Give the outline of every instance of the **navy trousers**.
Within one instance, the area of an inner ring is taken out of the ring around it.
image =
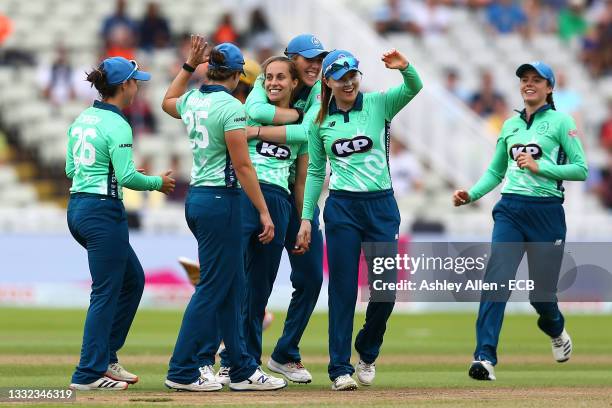
[[[394,253],[387,256],[396,256],[400,219],[400,215],[392,190],[376,192],[349,192],[332,190],[325,204],[324,215],[328,254],[329,274],[328,294],[329,298],[329,346],[330,360],[328,371],[331,380],[345,374],[353,375],[354,369],[350,362],[354,312],[357,298],[359,261],[362,243],[390,243],[395,249]],[[364,362],[373,363],[378,356],[386,328],[386,324],[394,306],[394,302],[370,302],[367,307],[365,323],[356,337],[355,348]]]
[[[288,254],[292,270],[290,278],[294,291],[289,305],[282,334],[277,343],[272,355],[272,359],[281,364],[301,361],[301,356],[299,350],[299,344],[318,299],[323,279],[323,239],[319,224],[319,210],[316,206],[313,222],[310,249],[303,255],[296,255],[292,254],[295,244],[295,240],[301,224],[301,218],[295,204],[294,196],[290,195],[291,213],[285,241],[285,247]]]
[[[241,190],[220,187],[192,187],[186,199],[185,213],[188,225],[198,242],[198,249],[201,279],[186,309],[168,371],[168,379],[183,384],[193,383],[199,376],[199,363],[197,355],[201,349],[218,344],[220,331],[226,345],[228,365],[231,369],[230,376],[232,382],[240,382],[251,376],[257,367],[257,363],[246,351],[240,320],[241,316],[241,306],[245,290],[242,242],[240,236],[242,227],[241,208]]]
[[[125,210],[121,200],[100,195],[84,193],[76,193],[71,195],[68,206],[67,219],[70,232],[77,242],[87,250],[89,266],[92,282],[90,302],[85,323],[80,361],[72,377],[72,383],[85,384],[93,382],[104,375],[109,364],[117,362],[117,351],[123,346],[137,310],[144,288],[144,273],[141,265],[129,242],[127,220]]]
[[[566,232],[565,216],[561,198],[552,197],[532,197],[513,194],[504,194],[493,210],[494,225],[491,257],[485,273],[484,282],[491,283],[505,283],[514,278],[522,258],[527,252],[530,278],[535,280],[536,290],[531,295],[533,299],[531,303],[539,315],[538,324],[539,328],[550,337],[558,337],[564,329],[564,318],[559,309],[556,299],[557,284],[563,255]],[[499,289],[494,295],[483,292],[476,325],[477,344],[474,354],[474,360],[489,360],[494,366],[497,362],[497,347],[503,321],[506,302],[510,295],[510,290]]]
[[[242,241],[244,248],[246,283],[246,292],[243,303],[243,325],[247,352],[255,360],[257,364],[261,366],[262,342],[262,327],[265,310],[276,277],[282,254],[291,208],[288,198],[288,193],[280,187],[271,184],[261,183],[261,189],[273,222],[275,226],[275,235],[273,241],[264,245],[259,241],[258,237],[262,229],[258,211],[243,192],[241,199],[242,207]],[[227,352],[222,352],[221,357],[221,366],[227,366]]]

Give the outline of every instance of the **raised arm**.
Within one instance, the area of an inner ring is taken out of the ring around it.
[[[180,69],[177,75],[167,90],[162,102],[162,108],[166,113],[175,118],[180,119],[181,117],[177,107],[177,102],[181,96],[185,93],[190,78],[193,72],[200,64],[208,60],[208,43],[204,41],[203,37],[196,35],[191,35],[191,46],[188,58],[186,64],[190,66],[193,71],[189,71],[185,69]]]
[[[388,69],[398,69],[402,76],[404,82],[400,85],[389,89],[384,93],[385,113],[386,119],[390,120],[404,107],[410,102],[423,87],[422,81],[414,67],[410,65],[406,57],[397,50],[393,49],[385,53],[382,58],[385,64]]]

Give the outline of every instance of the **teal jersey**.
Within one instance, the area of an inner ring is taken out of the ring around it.
[[[122,186],[135,190],[159,190],[162,185],[162,178],[158,176],[147,176],[137,172],[133,161],[132,150],[132,130],[125,117],[116,106],[95,100],[93,106],[83,111],[69,127],[65,170],[68,177],[72,179],[71,193],[89,193],[98,194],[120,199],[123,197]]]
[[[195,186],[215,186],[238,187],[238,183],[225,142],[225,132],[246,127],[246,117],[243,105],[235,98],[229,92],[226,88],[218,85],[204,85],[199,89],[194,89],[187,92],[178,99],[176,104],[177,110],[186,126],[193,155],[193,160],[190,185]]]
[[[276,107],[269,102],[264,86],[264,77],[262,73],[257,79],[254,84],[253,88],[249,94],[245,103],[246,110],[249,117],[253,120],[263,125],[272,125],[275,114]],[[312,88],[307,87],[303,87],[294,99],[293,106],[306,112],[313,106],[320,103],[321,85],[318,80]]]
[[[307,142],[301,144],[297,154],[297,157],[296,159],[290,167],[289,169],[289,173],[288,182],[291,187],[295,184],[297,172],[297,159],[298,158],[303,155],[308,154],[308,146]]]
[[[469,191],[470,201],[475,201],[492,190],[506,177],[501,193],[510,193],[536,197],[563,197],[562,180],[585,180],[588,172],[584,153],[573,118],[567,114],[551,109],[550,105],[545,105],[532,115],[528,122],[524,111],[505,121],[498,139],[493,159],[487,171]],[[536,174],[527,169],[520,169],[516,162],[517,155],[524,152],[531,154],[538,165],[540,171]]]
[[[304,141],[301,145],[300,151],[298,153],[298,157],[304,154],[308,154],[308,149],[307,136],[309,128],[316,118],[320,108],[320,80],[311,88],[303,87],[296,97],[294,102],[294,106],[304,110],[304,118],[301,124],[287,125],[286,130],[287,140]],[[294,186],[297,172],[297,159],[290,168],[289,175],[289,184]]]
[[[402,71],[403,83],[384,92],[359,94],[351,110],[346,113],[338,109],[334,98],[331,99],[328,112],[321,124],[311,122],[308,130],[309,162],[304,202],[303,219],[312,219],[315,207],[321,192],[324,179],[326,162],[329,157],[331,168],[330,189],[357,192],[368,192],[392,189],[388,161],[390,136],[389,132],[390,120],[422,89],[422,83],[415,69],[411,65]]]
[[[318,80],[313,87],[309,87],[303,86],[295,96],[291,107],[304,111],[304,121],[300,123],[286,125],[286,132],[287,144],[299,146],[297,156],[307,153],[307,132],[309,123],[313,121],[319,109],[321,94],[321,84]],[[249,95],[245,104],[246,109],[251,125],[249,126],[272,125],[276,107],[270,103],[264,88],[264,76],[260,75],[256,81],[252,90]],[[296,170],[296,162],[295,158],[289,168],[288,179],[288,184],[292,186],[295,182]],[[254,156],[250,148],[252,161]],[[251,140],[249,146],[253,143]]]
[[[303,142],[296,142],[281,144],[265,141],[255,138],[248,141],[250,157],[260,182],[276,185],[281,187],[289,193],[290,174],[290,170],[295,164],[296,159],[300,153],[303,154],[307,149],[307,143]],[[260,126],[260,124],[249,118],[247,122],[249,126]]]

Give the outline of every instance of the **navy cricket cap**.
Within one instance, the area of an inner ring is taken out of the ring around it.
[[[327,53],[319,39],[311,34],[302,34],[293,38],[289,43],[285,51],[285,55],[289,57],[298,54],[306,58],[314,58],[320,55]]]
[[[244,74],[244,69],[245,61],[242,53],[240,49],[235,45],[231,43],[222,43],[213,48],[218,51],[224,56],[224,64],[216,64],[211,61],[209,63],[209,68],[217,69],[220,68],[229,69],[227,70],[242,72],[240,73]]]
[[[338,80],[348,72],[352,71],[356,71],[360,72],[358,68],[359,66],[359,61],[349,51],[343,50],[333,50],[323,59],[322,70],[324,78],[328,78],[331,76],[334,80]]]
[[[536,71],[541,77],[545,79],[549,82],[551,87],[554,88],[555,84],[555,77],[553,71],[550,66],[540,61],[535,62],[523,64],[517,68],[516,73],[517,77],[521,78],[527,70],[532,69]]]
[[[128,60],[123,57],[111,57],[106,59],[102,62],[101,67],[104,71],[106,75],[107,85],[118,85],[130,79],[134,79],[144,81],[148,81],[151,77],[150,73],[138,70],[139,67],[135,60]]]

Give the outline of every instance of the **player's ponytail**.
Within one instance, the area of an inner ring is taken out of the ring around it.
[[[87,73],[86,81],[90,82],[92,87],[96,88],[103,100],[115,96],[118,90],[119,85],[109,85],[107,82],[106,74],[101,65],[99,67],[92,70],[91,72]]]
[[[556,109],[553,98],[553,94],[552,92],[547,95],[546,100],[547,104],[549,104],[553,110],[557,110]]]
[[[236,72],[227,68],[223,66],[225,62],[225,57],[222,52],[213,48],[210,54],[210,63],[209,68],[206,75],[209,80],[216,81],[225,81],[232,77]],[[216,67],[210,66],[212,65]]]
[[[323,121],[326,116],[329,109],[329,106],[332,94],[331,88],[328,86],[324,80],[321,80],[321,100],[320,109],[315,122],[321,125]]]

